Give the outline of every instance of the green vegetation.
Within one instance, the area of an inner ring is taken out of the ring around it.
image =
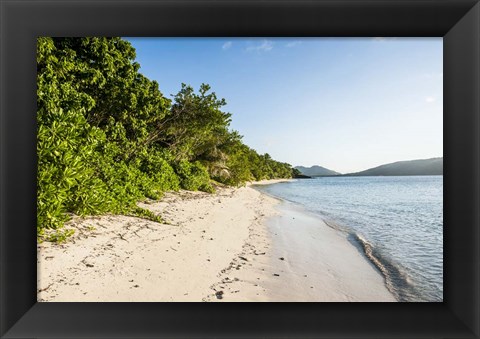
[[[185,83],[171,101],[161,93],[156,82],[148,79],[138,72],[140,66],[135,61],[135,50],[128,42],[119,38],[42,38],[37,40],[37,120],[38,126],[37,145],[38,163],[37,186],[37,232],[41,237],[46,229],[58,230],[49,238],[63,240],[72,233],[62,231],[62,226],[72,213],[82,216],[106,213],[117,213],[140,216],[161,221],[157,215],[136,206],[137,202],[146,198],[159,199],[165,191],[183,189],[213,192],[212,180],[225,184],[235,186],[251,180],[292,177],[292,167],[288,164],[275,161],[267,154],[261,155],[242,143],[242,138],[238,132],[229,129],[231,114],[222,111],[226,100],[217,98],[208,85],[202,85],[197,93]]]

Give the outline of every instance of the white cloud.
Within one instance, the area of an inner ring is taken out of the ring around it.
[[[249,52],[255,52],[253,51],[260,52],[266,52],[272,50],[273,48],[274,43],[272,41],[268,40],[263,40],[260,44],[256,44],[247,46],[246,51]]]
[[[231,41],[228,41],[226,42],[222,45],[222,49],[225,50],[229,49],[230,47],[231,49],[232,43]]]
[[[292,41],[286,44],[285,47],[290,48],[294,47],[301,44],[302,42],[303,41],[296,40],[294,41]]]
[[[427,96],[426,98],[425,96],[425,101],[428,103],[432,103],[436,101],[436,98],[432,96]]]

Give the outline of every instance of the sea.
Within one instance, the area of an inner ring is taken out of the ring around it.
[[[443,176],[372,176],[370,177],[320,177],[309,179],[302,179],[262,186],[254,186],[259,190],[297,205],[322,218],[329,226],[346,233],[350,241],[359,248],[385,278],[385,284],[399,302],[443,302]]]

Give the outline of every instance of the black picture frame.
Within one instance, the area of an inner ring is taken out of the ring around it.
[[[480,336],[479,222],[480,164],[480,5],[477,0],[308,0],[292,1],[270,0],[259,1],[213,0],[142,1],[128,0],[110,1],[0,0],[0,245],[0,336],[7,338],[31,338],[106,337],[111,338],[196,337],[423,337],[475,338]],[[235,36],[292,37],[296,36],[367,37],[382,36],[401,37],[443,37],[444,48],[444,302],[440,303],[54,303],[36,303],[36,59],[36,36]]]

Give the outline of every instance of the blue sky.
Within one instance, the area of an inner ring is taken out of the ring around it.
[[[296,165],[310,166],[317,164],[344,173],[358,171],[390,162],[443,156],[443,42],[440,38],[135,38],[127,38],[136,50],[141,73],[158,83],[163,94],[168,97],[178,92],[182,82],[191,85],[197,90],[201,83],[208,83],[219,98],[225,98],[228,104],[223,108],[232,114],[231,128],[239,131],[245,143],[260,153],[269,153],[274,159]]]

